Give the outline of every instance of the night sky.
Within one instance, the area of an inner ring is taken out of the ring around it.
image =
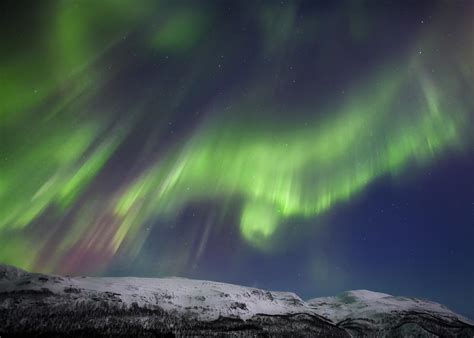
[[[171,275],[241,284],[274,290],[292,291],[304,298],[331,295],[355,288],[432,299],[474,319],[474,1],[241,1],[69,0],[0,1],[0,261],[34,271],[67,274],[158,277]]]

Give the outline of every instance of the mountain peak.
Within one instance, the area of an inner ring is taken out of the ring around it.
[[[0,264],[0,282],[6,280],[14,280],[23,276],[29,273],[26,272],[26,271],[16,267],[9,265],[4,264]]]

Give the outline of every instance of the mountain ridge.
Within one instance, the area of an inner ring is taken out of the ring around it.
[[[14,267],[0,264],[0,317],[7,318],[0,325],[0,334],[40,334],[59,335],[71,333],[79,335],[99,334],[103,335],[132,334],[151,336],[158,334],[185,335],[271,335],[287,334],[299,336],[393,336],[410,334],[422,336],[461,336],[472,337],[474,333],[474,322],[457,314],[440,304],[414,298],[398,297],[366,290],[353,290],[334,297],[325,297],[303,300],[293,292],[270,291],[237,285],[175,277],[165,278],[109,277],[73,277],[30,273]]]

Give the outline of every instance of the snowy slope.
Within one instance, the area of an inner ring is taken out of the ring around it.
[[[118,278],[70,277],[48,276],[38,274],[21,277],[15,282],[10,281],[0,282],[0,291],[4,292],[21,291],[41,291],[45,288],[57,295],[65,295],[75,294],[76,301],[92,297],[102,293],[112,295],[110,302],[118,302],[130,306],[134,303],[140,307],[151,305],[157,305],[166,311],[190,314],[201,320],[211,321],[221,317],[233,317],[247,319],[257,314],[278,315],[296,313],[315,313],[296,294],[287,292],[273,292],[223,283],[177,278],[145,278],[123,277]]]
[[[23,276],[29,275],[27,274],[29,273],[25,271],[14,267],[13,266],[3,265],[0,264],[0,282],[4,281],[15,280]]]
[[[321,317],[294,293],[286,292],[272,292],[253,288],[215,282],[175,278],[145,278],[125,277],[119,278],[67,277],[21,272],[15,273],[13,267],[0,266],[0,277],[3,270],[9,278],[0,279],[0,317],[6,316],[8,320],[4,324],[3,332],[25,333],[22,327],[28,327],[27,333],[38,329],[38,322],[43,333],[60,329],[62,334],[72,331],[80,335],[89,332],[110,332],[112,323],[120,329],[113,334],[143,334],[143,330],[161,333],[176,333],[176,329],[185,330],[186,334],[205,334],[219,330],[224,332],[235,331],[251,335],[261,332],[273,333],[282,332],[299,335],[317,335],[348,336],[347,332],[335,326],[331,321]],[[0,321],[0,337],[2,333],[2,325]]]
[[[455,328],[474,327],[474,323],[468,319],[455,313],[443,305],[430,301],[404,297],[395,297],[384,293],[374,292],[366,290],[356,290],[347,292],[335,297],[325,297],[308,300],[307,303],[319,314],[348,329],[354,328],[364,331],[388,331],[396,327],[399,328],[407,323],[411,326],[415,323],[424,327],[424,329],[428,329],[433,326],[449,326]]]
[[[0,319],[0,335],[9,333],[26,334],[71,334],[82,335],[95,334],[152,335],[165,333],[191,335],[225,334],[232,332],[242,335],[278,334],[282,333],[295,336],[336,336],[343,337],[364,335],[385,336],[410,334],[414,335],[429,336],[433,333],[444,336],[474,333],[473,323],[437,303],[361,290],[347,292],[339,296],[313,299],[305,302],[292,292],[277,292],[223,283],[179,278],[145,278],[125,277],[121,278],[67,277],[30,273],[8,266],[0,265]]]
[[[314,314],[313,310],[294,293],[286,292],[273,292],[252,288],[222,283],[181,278],[146,278],[124,277],[115,278],[73,277],[48,276],[40,274],[20,274],[19,278],[15,280],[10,279],[0,283],[0,292],[27,291],[41,291],[45,288],[57,295],[65,295],[76,294],[76,301],[94,296],[99,293],[113,295],[111,302],[118,302],[130,306],[134,303],[141,307],[149,305],[158,305],[166,311],[193,314],[200,320],[210,321],[222,317],[234,317],[247,319],[257,314],[278,315],[296,313],[305,313]]]

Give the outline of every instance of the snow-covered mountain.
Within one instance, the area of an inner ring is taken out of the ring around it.
[[[0,335],[29,333],[53,335],[62,334],[88,335],[93,334],[118,335],[154,335],[158,334],[197,335],[221,334],[234,335],[269,335],[326,336],[347,337],[353,335],[408,332],[412,333],[454,335],[463,333],[472,336],[474,332],[473,323],[438,304],[414,299],[402,298],[366,291],[350,291],[340,296],[315,299],[306,302],[293,293],[269,291],[229,284],[180,278],[143,278],[125,277],[121,278],[67,277],[29,273],[10,266],[0,264]],[[412,323],[411,331],[402,331],[389,322],[398,323]]]
[[[403,297],[395,297],[387,294],[365,290],[356,290],[347,292],[335,297],[327,297],[311,299],[306,302],[319,314],[331,320],[340,327],[344,328],[354,335],[393,336],[458,336],[473,337],[474,329],[474,322],[457,314],[440,304],[426,300]]]

